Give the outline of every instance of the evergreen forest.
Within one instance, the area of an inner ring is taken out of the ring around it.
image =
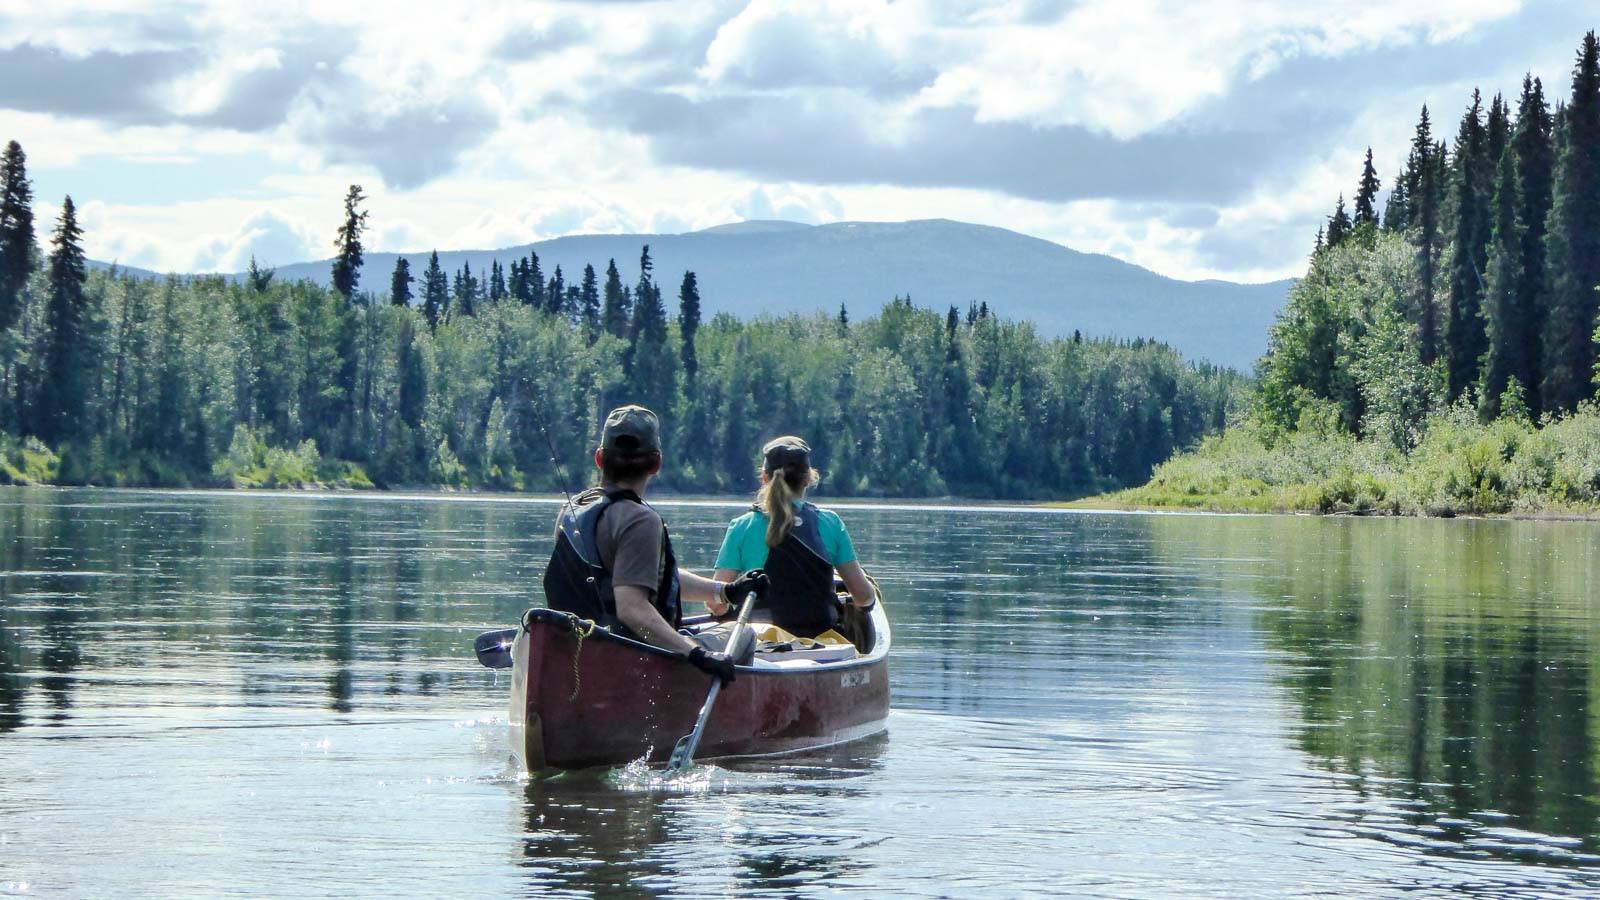
[[[0,175],[0,481],[106,485],[359,486],[553,491],[590,482],[598,425],[607,409],[627,401],[646,405],[661,414],[667,453],[661,485],[676,491],[743,492],[754,488],[758,446],[777,433],[798,433],[813,443],[825,491],[834,495],[1011,497],[1080,495],[1141,482],[1161,460],[1224,427],[1241,409],[1247,380],[1234,371],[1190,363],[1158,342],[1044,338],[1027,322],[1005,321],[984,303],[935,311],[898,296],[871,315],[854,320],[848,311],[742,320],[723,314],[701,321],[701,285],[693,272],[658,277],[646,245],[637,259],[545,273],[536,254],[486,271],[443,271],[436,254],[416,273],[402,257],[388,274],[363,270],[364,192],[352,185],[335,238],[330,287],[284,281],[253,263],[243,279],[205,276],[153,280],[90,267],[70,196],[41,247],[23,149],[11,142]]]
[[[1600,45],[1592,31],[1579,45],[1569,93],[1550,100],[1540,79],[1528,74],[1515,100],[1472,92],[1451,141],[1437,135],[1428,107],[1422,109],[1405,158],[1385,195],[1369,148],[1350,208],[1342,195],[1316,238],[1308,272],[1296,285],[1273,331],[1244,426],[1162,466],[1150,485],[1122,496],[1127,503],[1245,509],[1308,509],[1437,513],[1600,508],[1600,409],[1596,405],[1600,332]]]

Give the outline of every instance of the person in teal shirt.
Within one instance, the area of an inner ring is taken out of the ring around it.
[[[799,437],[785,436],[769,441],[762,449],[761,484],[751,510],[730,523],[716,561],[716,580],[728,580],[752,568],[764,570],[769,580],[769,590],[759,598],[750,618],[755,621],[769,622],[800,636],[815,636],[839,624],[841,609],[835,589],[835,573],[842,579],[855,606],[869,609],[876,601],[876,592],[859,563],[851,538],[841,518],[833,510],[822,509],[806,501],[806,491],[817,483],[820,475],[811,465],[811,447]],[[715,597],[706,604],[714,616],[730,613],[732,606]]]

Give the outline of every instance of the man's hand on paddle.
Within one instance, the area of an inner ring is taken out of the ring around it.
[[[769,586],[768,576],[760,569],[753,569],[744,573],[732,582],[727,583],[723,591],[726,599],[730,606],[737,608],[751,592],[765,593]]]
[[[724,685],[731,683],[735,680],[735,663],[726,653],[707,650],[703,647],[697,646],[690,651],[687,658],[689,662],[708,674],[721,679]]]

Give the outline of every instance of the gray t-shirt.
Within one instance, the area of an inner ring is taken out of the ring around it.
[[[623,499],[613,502],[601,518],[595,537],[602,565],[611,573],[613,586],[627,585],[642,588],[653,598],[663,576],[665,528],[659,514],[649,506]],[[603,498],[603,491],[593,489],[574,499],[580,509]]]

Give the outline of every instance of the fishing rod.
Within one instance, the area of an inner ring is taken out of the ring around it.
[[[568,478],[564,465],[561,461],[554,442],[546,425],[536,391],[530,394],[529,401],[535,423],[543,436],[550,454],[549,459],[556,474],[568,508],[573,508],[573,496],[568,487]]]

